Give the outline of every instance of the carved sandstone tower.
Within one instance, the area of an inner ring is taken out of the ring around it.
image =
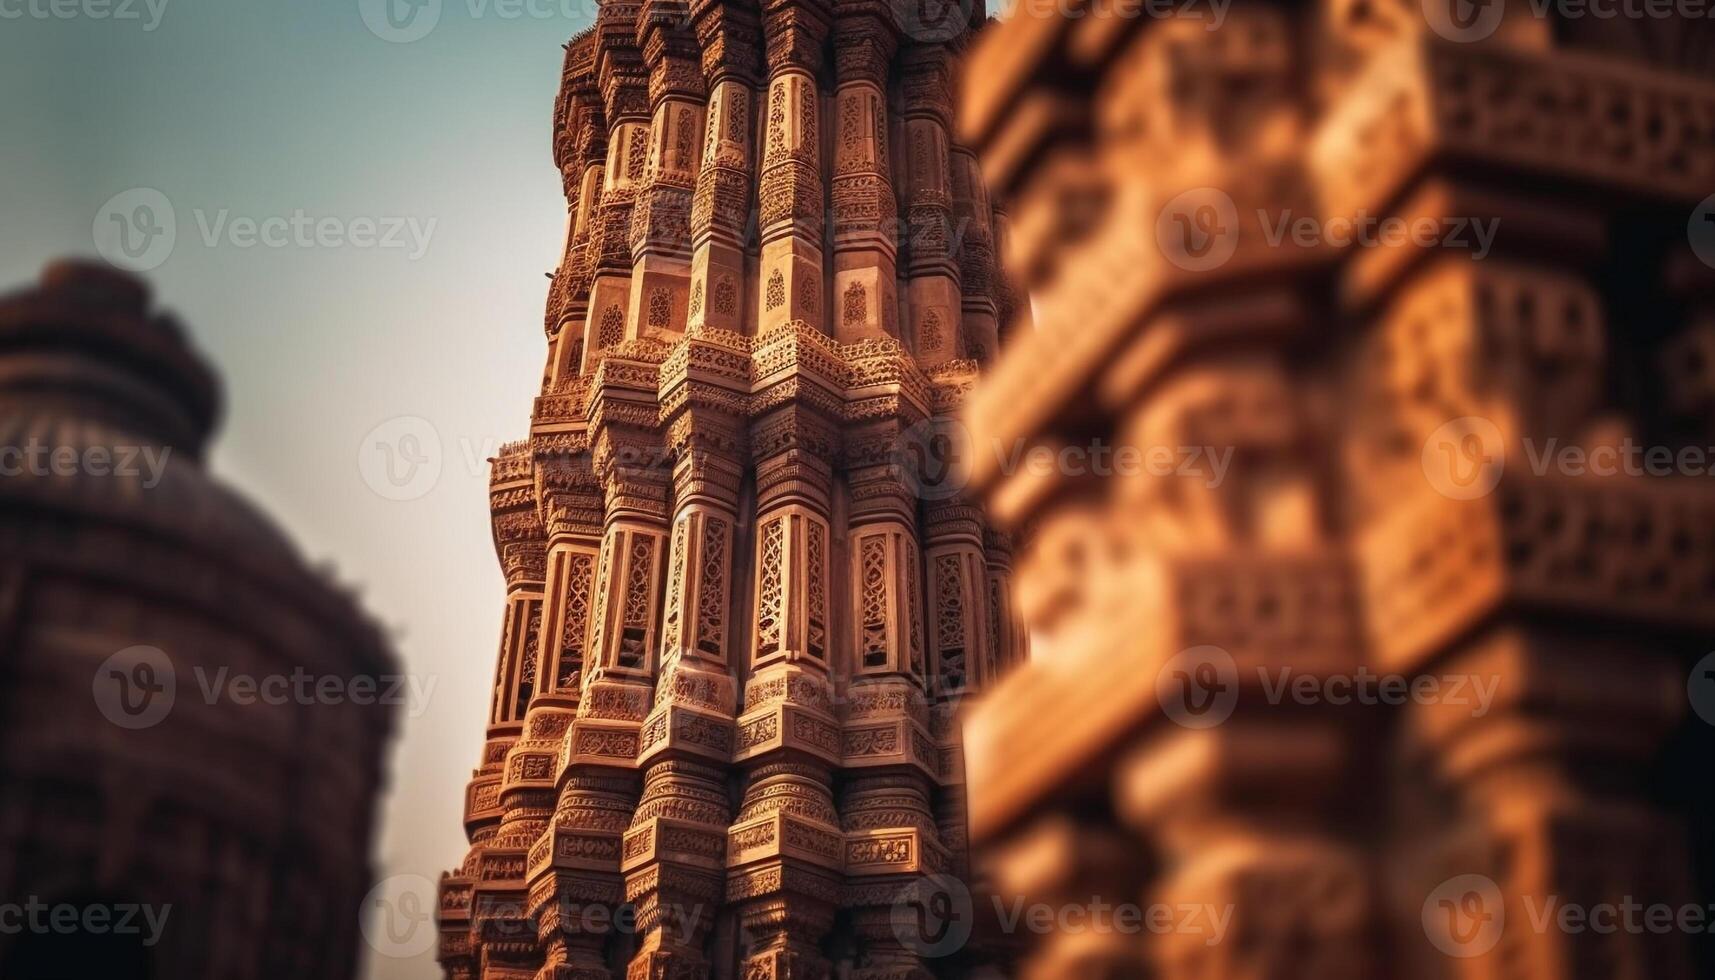
[[[1711,975],[1709,931],[1660,923],[1688,907],[1699,925],[1715,885],[1708,764],[1715,733],[1715,495],[1706,460],[1715,425],[1715,141],[1710,22],[1702,16],[1591,20],[1524,3],[1469,3],[1236,3],[1218,25],[1192,17],[1015,18],[990,29],[972,55],[960,124],[1019,229],[1008,257],[1036,303],[1038,331],[1018,337],[970,401],[975,438],[1054,447],[1102,438],[1147,450],[1230,452],[1230,468],[1177,470],[1031,482],[979,455],[970,488],[1000,526],[1034,528],[1018,562],[1018,600],[1033,635],[1033,662],[990,692],[967,726],[972,839],[1000,894],[1048,903],[1128,902],[1229,913],[1225,926],[1175,914],[1173,928],[1032,935],[1021,978],[1685,978]],[[1542,923],[1543,907],[1573,908],[1598,925]],[[1613,925],[1627,906],[1655,909],[1655,926]],[[1365,703],[1348,696],[1363,677],[1392,679]],[[1269,233],[1302,218],[1309,235]]]
[[[1025,652],[1007,597],[1009,543],[959,500],[925,501],[895,462],[897,448],[959,403],[1012,313],[992,260],[1001,225],[978,181],[974,157],[950,141],[952,60],[973,24],[904,22],[889,4],[605,2],[595,27],[569,43],[553,138],[568,205],[566,247],[547,302],[548,360],[528,439],[506,447],[492,465],[492,523],[509,590],[486,745],[466,800],[470,854],[441,891],[442,960],[449,977],[823,977],[839,962],[866,976],[927,976],[928,968],[891,930],[888,911],[901,890],[927,873],[963,872],[966,833],[954,712],[960,698]]]

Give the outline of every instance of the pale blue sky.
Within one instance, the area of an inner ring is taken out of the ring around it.
[[[48,0],[0,1],[0,286],[31,281],[51,256],[95,253],[92,228],[105,201],[133,187],[164,193],[177,219],[176,245],[149,277],[161,303],[177,311],[227,383],[228,407],[212,466],[284,524],[310,559],[332,561],[381,621],[400,630],[398,645],[408,669],[435,685],[421,716],[407,719],[395,749],[378,853],[378,873],[434,876],[461,855],[460,792],[478,753],[504,591],[487,530],[484,459],[499,442],[523,436],[543,354],[544,273],[556,264],[565,209],[550,154],[550,111],[561,68],[561,43],[588,23],[588,13],[537,0],[528,6],[486,0],[446,0],[432,32],[411,43],[387,43],[366,28],[356,0],[166,0],[157,24],[142,0],[71,0],[74,19],[33,16]],[[440,481],[419,499],[393,502],[370,490],[358,466],[359,443],[373,427],[399,415],[431,421],[443,448]],[[433,229],[421,259],[404,249],[312,246],[242,247],[244,223],[300,212],[351,228],[352,218],[404,218]],[[432,953],[414,957],[369,956],[376,978],[432,976]],[[138,20],[94,19],[86,14],[109,2],[137,12]],[[223,231],[211,247],[200,226],[218,223]]]

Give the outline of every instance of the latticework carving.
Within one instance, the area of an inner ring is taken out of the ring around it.
[[[761,536],[760,569],[758,592],[758,615],[756,627],[757,656],[760,658],[779,651],[783,625],[782,621],[784,544],[785,522],[784,518],[776,518],[763,527]]]

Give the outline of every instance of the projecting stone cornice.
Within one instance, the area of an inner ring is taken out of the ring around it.
[[[970,360],[949,361],[926,372],[904,348],[888,337],[841,344],[802,321],[790,321],[759,337],[705,329],[671,344],[650,338],[627,341],[604,353],[596,371],[536,400],[534,431],[541,433],[582,423],[593,426],[601,403],[619,398],[635,404],[646,391],[655,397],[664,420],[685,404],[704,404],[743,417],[755,417],[797,397],[813,401],[841,422],[869,421],[892,414],[916,418],[957,409],[974,382],[978,366]]]

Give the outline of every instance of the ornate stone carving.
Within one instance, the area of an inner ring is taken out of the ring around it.
[[[594,33],[569,49],[553,151],[566,183],[573,232],[550,294],[550,331],[576,323],[582,348],[562,348],[534,410],[530,440],[505,447],[495,461],[490,505],[510,591],[485,766],[467,796],[471,855],[443,892],[442,960],[451,976],[613,979],[608,931],[582,925],[631,903],[638,920],[627,976],[821,976],[838,967],[869,977],[922,977],[932,968],[874,928],[903,888],[925,874],[950,869],[965,837],[950,726],[935,719],[998,666],[984,663],[993,590],[978,566],[961,565],[960,624],[976,633],[954,688],[931,679],[926,641],[932,583],[912,487],[894,464],[910,427],[929,412],[952,413],[970,382],[970,364],[920,357],[897,340],[897,317],[960,309],[961,292],[907,292],[898,285],[887,106],[896,98],[894,14],[879,8],[842,22],[846,46],[828,59],[829,9],[651,1],[603,4]],[[821,949],[842,904],[855,911],[840,949],[871,948],[866,966],[849,953],[833,964]],[[930,207],[957,181],[949,173],[919,175]],[[827,166],[839,239],[824,242]],[[739,923],[738,943],[713,939],[719,915]],[[980,538],[983,523],[973,515],[950,522]],[[835,786],[854,786],[850,808],[835,805]],[[952,167],[944,148],[923,166]],[[960,325],[946,324],[950,355]]]

